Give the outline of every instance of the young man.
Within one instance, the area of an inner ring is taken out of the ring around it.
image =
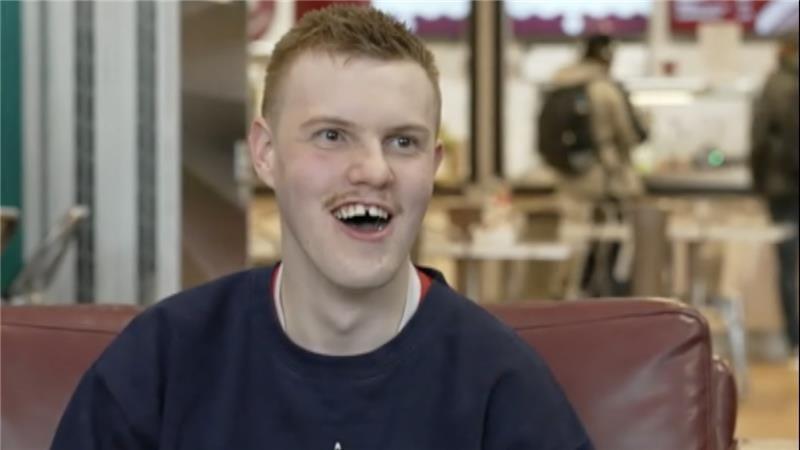
[[[794,234],[777,245],[779,274],[778,278],[785,334],[791,353],[791,366],[797,371],[798,363],[798,347],[800,343],[800,327],[798,323],[797,285],[798,237],[798,161],[800,153],[798,114],[798,34],[795,30],[783,36],[779,45],[777,65],[767,78],[762,89],[753,106],[750,165],[754,189],[765,201],[773,222],[789,226],[794,230]]]
[[[275,48],[265,83],[264,118],[254,121],[250,134],[252,158],[258,175],[274,189],[282,220],[282,262],[274,268],[257,269],[233,275],[163,301],[139,315],[84,376],[60,425],[52,448],[219,449],[344,450],[477,449],[583,450],[592,448],[580,422],[540,358],[512,332],[473,303],[451,290],[437,272],[412,267],[408,254],[432,194],[434,174],[443,154],[436,140],[440,110],[437,73],[431,53],[400,24],[380,12],[364,7],[336,7],[306,14]]]

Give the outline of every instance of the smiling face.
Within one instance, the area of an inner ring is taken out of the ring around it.
[[[320,52],[309,52],[299,56],[292,64],[283,82],[275,112],[267,121],[256,120],[250,132],[250,146],[256,170],[262,180],[274,189],[280,210],[282,225],[282,256],[287,266],[297,267],[310,277],[321,275],[335,285],[349,289],[367,289],[381,287],[393,279],[407,260],[432,194],[435,172],[441,159],[441,148],[436,141],[438,106],[432,82],[418,64],[405,60],[385,60]]]

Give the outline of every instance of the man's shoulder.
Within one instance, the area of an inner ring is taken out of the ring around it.
[[[237,322],[247,316],[249,308],[253,305],[254,286],[259,275],[264,275],[268,281],[269,269],[252,269],[231,274],[198,286],[182,291],[146,308],[134,318],[106,349],[97,362],[98,369],[105,373],[119,372],[118,367],[127,367],[137,359],[146,360],[157,366],[166,364],[166,355],[193,354],[198,352],[184,351],[209,343],[211,336],[219,334],[222,329],[235,327]]]
[[[246,314],[248,308],[255,304],[253,300],[257,284],[257,280],[263,278],[266,285],[269,281],[270,268],[259,268],[236,272],[174,294],[148,307],[135,317],[132,322],[124,332],[136,334],[143,333],[188,333],[219,326],[222,322],[230,321],[235,316]]]
[[[464,347],[479,358],[506,366],[524,366],[530,368],[532,364],[538,367],[543,367],[544,363],[534,348],[520,338],[514,330],[491,313],[486,308],[447,287],[447,303],[452,313],[446,327],[451,334],[459,339]]]
[[[170,296],[151,306],[151,309],[163,310],[176,313],[187,311],[192,312],[201,311],[206,308],[230,305],[236,302],[243,303],[252,296],[257,278],[263,278],[264,283],[268,283],[272,267],[238,271],[179,292]]]
[[[599,65],[583,61],[578,61],[563,67],[557,70],[553,77],[552,82],[555,86],[565,86],[584,85],[609,78],[608,76]]]
[[[620,84],[611,78],[606,77],[593,80],[588,86],[589,94],[594,101],[618,105],[624,101],[624,94]]]

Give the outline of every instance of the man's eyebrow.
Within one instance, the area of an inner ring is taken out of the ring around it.
[[[414,124],[399,125],[401,126],[392,127],[388,129],[389,134],[409,133],[413,133],[422,134],[426,136],[426,137],[431,134],[430,129],[426,126]]]
[[[300,126],[301,128],[305,128],[322,125],[330,125],[343,128],[357,128],[357,125],[353,122],[334,116],[315,116],[303,122]],[[421,134],[427,137],[431,134],[431,130],[426,126],[418,124],[411,123],[390,127],[387,131],[388,134],[411,133]]]
[[[333,116],[315,116],[303,122],[299,127],[304,128],[320,125],[331,125],[340,127],[345,128],[355,128],[355,123]]]

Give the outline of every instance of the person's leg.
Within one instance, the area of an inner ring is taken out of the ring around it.
[[[769,199],[769,208],[773,221],[777,224],[791,224],[795,233],[791,238],[781,242],[777,245],[779,268],[778,272],[781,303],[787,340],[793,352],[798,350],[798,308],[797,297],[798,229],[798,204],[796,198]]]
[[[606,295],[615,296],[624,296],[629,295],[629,280],[625,277],[617,277],[618,272],[617,267],[622,256],[623,246],[622,242],[614,241],[608,243],[607,252],[607,266],[605,269],[605,276],[607,280],[607,287],[608,291]],[[605,222],[610,225],[624,225],[628,222],[625,217],[624,212],[625,208],[624,203],[621,199],[613,197],[608,200],[606,207]]]
[[[590,281],[590,290],[592,296],[603,297],[611,296],[615,295],[615,283],[613,271],[615,261],[618,248],[618,244],[602,239],[594,244],[593,251],[592,271]],[[608,226],[618,222],[616,214],[618,210],[614,198],[604,198],[596,205],[595,214],[595,223],[599,226]]]
[[[596,242],[591,242],[589,246],[585,264],[581,276],[581,281],[580,288],[583,294],[594,295],[593,288],[593,279],[595,271],[595,262],[598,252],[598,246]]]

